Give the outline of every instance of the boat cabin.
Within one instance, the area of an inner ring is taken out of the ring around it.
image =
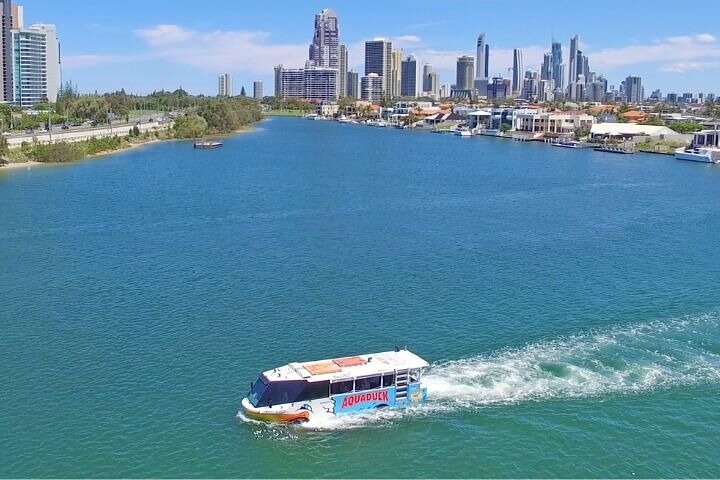
[[[400,349],[396,351],[339,358],[303,363],[293,363],[265,372],[252,384],[247,398],[251,405],[256,408],[323,399],[355,392],[371,392],[395,387],[399,396],[412,385],[419,383],[423,369],[428,366],[427,362],[409,351]],[[377,399],[371,396],[367,399],[382,401],[383,395],[377,395]]]

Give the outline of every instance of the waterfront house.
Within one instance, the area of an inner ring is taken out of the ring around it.
[[[545,112],[541,110],[536,110],[525,109],[514,116],[514,129],[519,132],[536,134],[540,133],[544,136],[566,136],[573,135],[577,129],[590,130],[592,126],[596,124],[596,118],[581,111],[559,112]]]
[[[672,138],[682,138],[677,133],[668,127],[627,123],[602,123],[593,125],[590,130],[591,138],[595,140],[607,139],[628,140],[644,136],[661,139]]]

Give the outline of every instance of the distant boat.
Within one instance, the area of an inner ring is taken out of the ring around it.
[[[469,137],[473,134],[472,133],[469,128],[465,127],[460,127],[455,130],[455,135],[458,136],[465,137]]]
[[[619,146],[606,145],[604,146],[594,148],[595,152],[596,151],[619,154],[631,154],[635,153],[634,150],[627,148]]]
[[[194,142],[194,148],[199,149],[211,149],[218,148],[223,146],[223,143],[219,141],[211,141],[205,140],[203,141],[198,141]]]
[[[571,148],[580,148],[582,147],[581,142],[572,140],[573,141],[560,141],[552,143],[551,145],[556,147]]]

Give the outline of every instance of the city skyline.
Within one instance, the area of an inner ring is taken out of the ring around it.
[[[180,86],[194,93],[216,93],[218,74],[227,71],[233,75],[236,89],[251,86],[254,79],[273,84],[273,66],[279,64],[301,66],[307,58],[313,16],[326,7],[337,11],[342,43],[348,44],[348,70],[363,71],[365,41],[381,37],[391,41],[394,48],[402,48],[404,56],[413,55],[419,64],[431,63],[442,84],[453,83],[457,58],[463,55],[476,56],[477,35],[485,33],[487,43],[491,46],[489,76],[508,76],[514,48],[522,51],[525,69],[539,70],[553,39],[563,45],[564,64],[569,65],[569,38],[579,35],[579,48],[590,61],[592,70],[603,73],[611,84],[617,85],[628,76],[641,76],[648,90],[661,89],[663,93],[710,92],[717,88],[712,80],[720,70],[720,36],[709,18],[686,24],[669,25],[664,12],[613,2],[623,14],[611,22],[571,22],[563,5],[554,5],[551,12],[539,11],[532,16],[534,28],[514,27],[506,19],[528,14],[526,9],[492,0],[477,3],[455,1],[466,14],[461,20],[435,2],[395,2],[383,12],[382,22],[359,6],[329,1],[311,1],[300,4],[281,2],[282,13],[264,11],[247,4],[240,14],[197,16],[190,7],[179,6],[171,11],[155,5],[140,7],[140,2],[130,0],[122,11],[110,14],[83,7],[86,2],[80,1],[70,9],[46,1],[30,0],[22,3],[26,8],[26,23],[44,22],[57,24],[62,46],[63,79],[76,83],[81,91],[105,91],[123,88],[132,92],[145,93],[159,88],[173,89]],[[631,18],[633,13],[643,14],[643,24],[628,29],[622,18]],[[213,3],[219,12],[226,2]],[[524,41],[517,40],[517,31],[522,31]],[[131,13],[139,9],[143,11],[142,17]],[[162,75],[153,73],[161,67]]]

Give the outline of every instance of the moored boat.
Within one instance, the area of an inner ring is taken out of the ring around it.
[[[193,143],[194,148],[199,149],[211,149],[218,148],[223,146],[223,143],[219,141],[214,141],[204,140],[202,141],[197,141]]]
[[[693,161],[707,163],[720,164],[720,130],[715,129],[713,130],[704,130],[694,133],[692,144],[687,148],[678,148],[675,152],[675,158],[681,160]]]
[[[609,153],[622,154],[631,154],[635,153],[633,149],[622,147],[621,146],[605,145],[606,146],[596,147],[593,149],[596,151]]]
[[[455,130],[455,135],[463,137],[469,137],[473,134],[472,133],[468,127],[460,127]]]
[[[552,143],[551,144],[551,145],[556,147],[571,148],[580,148],[582,147],[581,142],[573,140],[569,141],[560,141]]]
[[[241,402],[241,414],[250,419],[286,423],[296,423],[308,421],[316,417],[329,417],[386,407],[406,407],[425,401],[428,389],[420,382],[423,370],[429,365],[426,361],[406,349],[397,348],[393,351],[300,363],[291,363],[262,373],[252,385],[250,392]]]

